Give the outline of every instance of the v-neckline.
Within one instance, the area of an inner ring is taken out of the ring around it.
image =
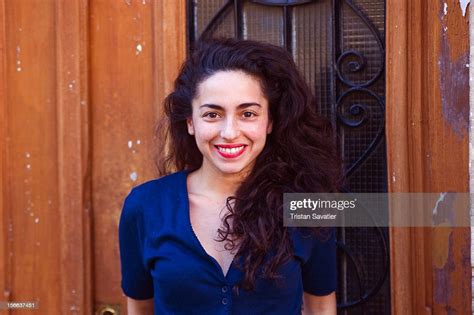
[[[234,255],[226,274],[218,262],[216,258],[215,258],[207,252],[199,239],[193,229],[191,221],[190,206],[189,193],[187,184],[187,180],[190,170],[182,170],[183,175],[182,177],[183,179],[185,204],[186,206],[185,212],[187,223],[188,228],[189,226],[189,231],[192,236],[203,254],[209,258],[219,270],[221,275],[227,280],[233,268],[238,251],[237,251],[236,255]]]

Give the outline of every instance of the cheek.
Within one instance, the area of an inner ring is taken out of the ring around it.
[[[265,142],[267,135],[267,124],[260,124],[256,126],[255,126],[247,131],[247,137],[248,137],[254,141],[257,142]]]
[[[212,127],[208,126],[210,125],[204,126],[199,123],[198,123],[194,125],[195,136],[196,140],[198,143],[212,140],[216,135],[217,130],[216,132]]]

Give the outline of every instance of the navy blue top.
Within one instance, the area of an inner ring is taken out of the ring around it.
[[[121,285],[126,296],[139,300],[154,298],[154,314],[300,314],[301,310],[303,290],[314,295],[326,295],[336,290],[336,259],[335,232],[331,230],[329,241],[322,241],[308,233],[300,233],[303,229],[289,228],[295,254],[290,261],[277,270],[284,278],[284,287],[277,286],[274,281],[262,278],[256,278],[255,291],[240,290],[236,292],[231,288],[243,278],[243,272],[235,266],[235,260],[231,265],[226,276],[214,258],[206,253],[193,231],[190,223],[188,194],[186,180],[188,171],[180,171],[140,185],[133,189],[125,200],[119,223],[119,236],[122,280]]]

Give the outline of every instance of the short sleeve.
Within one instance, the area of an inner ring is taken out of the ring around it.
[[[121,214],[119,225],[119,240],[120,250],[121,272],[122,277],[121,284],[122,289],[126,296],[135,299],[141,300],[153,298],[153,281],[149,271],[147,271],[144,265],[143,254],[143,241],[144,227],[140,218],[140,206],[137,199],[133,191],[126,197]]]
[[[307,261],[302,266],[302,271],[303,287],[304,291],[310,294],[320,296],[327,295],[336,290],[337,286],[337,273],[336,250],[336,229],[334,228],[327,229],[318,236],[312,235],[310,240],[313,242],[311,252]]]

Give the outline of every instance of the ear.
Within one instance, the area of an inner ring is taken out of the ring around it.
[[[188,118],[186,119],[188,132],[190,135],[194,135],[194,128],[192,118]]]
[[[272,132],[273,122],[274,121],[270,120],[269,121],[267,128],[267,134],[270,134]]]

